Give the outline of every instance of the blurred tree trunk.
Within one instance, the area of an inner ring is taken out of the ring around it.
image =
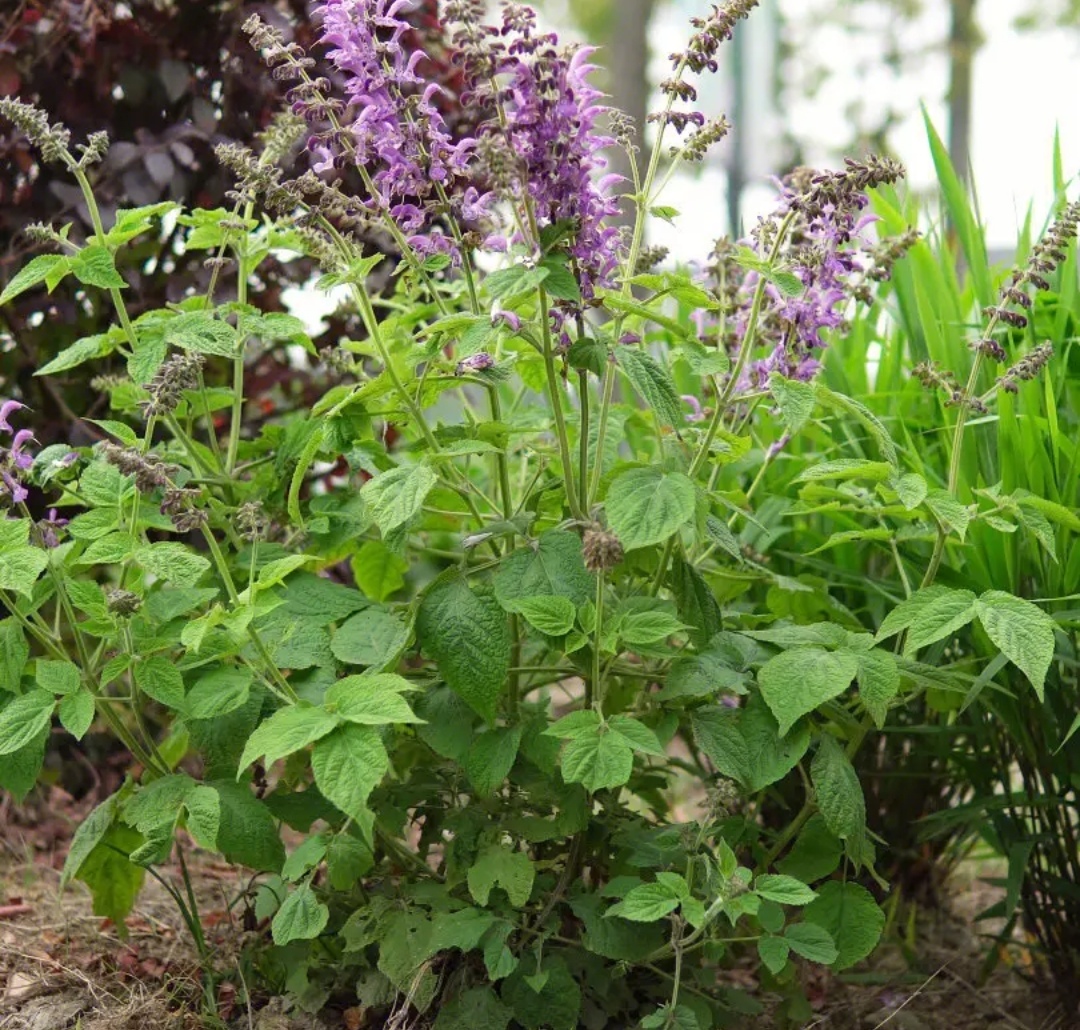
[[[981,40],[975,21],[976,0],[951,0],[951,18],[949,44],[948,142],[950,157],[957,173],[965,183],[970,179],[972,110],[973,102],[973,71],[974,57]]]
[[[606,56],[611,76],[612,103],[618,108],[632,117],[637,128],[639,144],[644,158],[650,91],[648,75],[649,52],[648,31],[656,0],[617,0],[613,5],[613,21]],[[630,172],[625,155],[620,151],[612,151],[612,170],[630,179]],[[634,216],[634,205],[628,200],[623,203],[622,220],[623,224],[631,224]]]

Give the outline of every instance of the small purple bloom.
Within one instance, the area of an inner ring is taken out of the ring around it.
[[[38,526],[44,546],[51,549],[59,545],[59,538],[58,531],[69,523],[68,519],[58,517],[57,509],[50,508],[46,519],[39,521]]]
[[[512,312],[506,311],[497,305],[492,310],[491,317],[492,325],[495,326],[502,324],[506,326],[514,332],[518,332],[521,328],[521,320],[519,316]]]
[[[632,345],[640,343],[642,341],[642,337],[638,334],[633,332],[625,332],[620,337],[618,343],[626,345]]]
[[[13,399],[9,399],[0,403],[0,431],[11,434],[14,431],[8,420],[11,415],[16,411],[25,409],[27,406]]]
[[[495,364],[495,360],[490,354],[484,353],[479,353],[462,359],[456,366],[456,375],[463,375],[486,370],[492,368]]]
[[[16,468],[27,470],[32,466],[34,458],[32,454],[27,452],[23,449],[28,442],[34,439],[32,431],[28,430],[22,430],[15,434],[10,450],[11,457]]]
[[[8,472],[5,470],[0,469],[0,483],[4,488],[12,504],[19,504],[23,502],[28,498],[29,494],[25,487]]]
[[[691,408],[691,412],[685,417],[685,421],[689,423],[699,423],[705,420],[706,416],[703,411],[699,399],[693,395],[681,395],[680,399]]]

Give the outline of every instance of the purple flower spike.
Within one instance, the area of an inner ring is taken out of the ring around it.
[[[11,415],[16,411],[25,409],[27,406],[11,398],[0,403],[0,431],[11,434],[14,431],[8,420]]]

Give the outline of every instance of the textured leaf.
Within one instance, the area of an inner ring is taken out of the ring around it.
[[[381,540],[367,540],[351,562],[356,584],[363,593],[377,602],[382,602],[402,588],[405,582],[404,574],[408,571],[408,562],[390,549]]]
[[[782,737],[779,733],[776,720],[759,694],[750,697],[745,708],[734,710],[718,706],[695,709],[691,717],[696,742],[722,775],[732,778],[754,793],[781,779],[797,765],[809,747],[810,735],[808,727],[802,725]]]
[[[512,1016],[512,1010],[503,1004],[489,987],[474,987],[453,998],[441,1006],[432,1030],[506,1030]]]
[[[777,868],[782,872],[805,882],[812,882],[825,878],[837,869],[843,851],[842,842],[830,832],[822,815],[814,814],[806,824],[788,855],[777,863]]]
[[[310,940],[319,936],[325,928],[329,919],[329,910],[326,905],[319,901],[310,885],[305,883],[290,893],[272,920],[271,929],[273,940],[276,945],[281,946],[297,940]]]
[[[85,247],[68,259],[70,270],[82,284],[103,288],[125,288],[127,284],[116,269],[112,253],[102,244],[94,243]]]
[[[461,574],[454,572],[437,580],[423,597],[417,618],[417,635],[423,650],[434,659],[446,684],[488,722],[494,720],[498,698],[506,682],[510,665],[510,639],[507,617],[494,597],[475,593]]]
[[[354,723],[373,726],[400,723],[413,723],[421,721],[412,711],[408,703],[400,694],[413,688],[402,677],[392,674],[376,674],[360,676],[350,676],[335,682],[327,692],[324,705],[343,719]]]
[[[48,555],[43,549],[25,545],[6,551],[0,564],[0,588],[11,590],[28,597],[32,595],[34,586],[39,576],[48,564]]]
[[[578,1030],[581,1005],[581,987],[561,961],[555,958],[545,959],[541,972],[546,976],[542,988],[538,991],[528,983],[520,969],[514,977],[507,980],[503,990],[503,1000],[513,1008],[515,1019],[527,1030]]]
[[[267,765],[297,751],[327,735],[339,725],[340,720],[337,716],[305,703],[279,709],[258,727],[248,740],[240,759],[240,769],[246,769],[255,759],[264,756]]]
[[[617,735],[629,746],[634,750],[657,757],[665,757],[666,753],[653,730],[634,718],[624,715],[615,715],[609,719],[607,725],[609,733]]]
[[[858,670],[858,661],[853,653],[844,651],[828,652],[818,648],[802,647],[782,652],[769,660],[757,674],[761,693],[778,721],[780,734],[785,734],[800,718],[848,689]]]
[[[669,583],[681,618],[691,629],[691,639],[697,647],[704,647],[718,633],[723,629],[723,619],[720,605],[708,584],[695,567],[677,553],[673,556]]]
[[[182,587],[193,586],[210,567],[210,561],[201,555],[195,553],[181,543],[164,542],[141,546],[135,553],[135,559],[148,573]]]
[[[758,939],[757,948],[760,958],[768,970],[775,975],[779,974],[787,964],[790,948],[789,944],[785,939],[775,936],[764,936]]]
[[[843,840],[861,837],[865,829],[866,817],[865,802],[857,774],[843,749],[832,736],[822,736],[817,751],[811,764],[811,778],[815,792],[815,801],[831,833]]]
[[[572,601],[565,597],[554,596],[522,598],[513,602],[513,606],[510,610],[521,614],[532,627],[547,635],[556,637],[565,635],[573,627],[576,616],[576,608]]]
[[[858,664],[857,679],[860,699],[879,729],[884,725],[890,703],[897,694],[900,686],[900,674],[894,654],[879,648],[875,648],[869,651],[857,654]]]
[[[144,842],[140,834],[129,827],[117,824],[109,827],[98,842],[79,864],[78,871],[72,875],[86,884],[90,889],[93,901],[93,914],[110,919],[121,926],[133,907],[145,876],[145,870],[129,860],[128,856]]]
[[[221,816],[216,845],[227,860],[255,870],[277,873],[281,869],[285,856],[276,821],[265,803],[254,795],[248,785],[227,780],[215,780],[210,783],[218,795]]]
[[[810,419],[817,401],[816,391],[811,384],[783,377],[777,373],[772,373],[769,378],[769,388],[779,407],[781,415],[789,432],[793,435],[799,432]]]
[[[346,814],[359,822],[364,821],[368,797],[384,776],[389,766],[388,755],[377,730],[367,726],[349,724],[340,727],[318,741],[312,751],[312,767],[316,784],[324,796]]]
[[[633,766],[633,751],[621,735],[614,733],[595,733],[570,740],[565,747],[561,762],[563,776],[566,783],[580,783],[591,793],[601,790],[621,787],[629,780]]]
[[[62,725],[77,739],[81,739],[89,729],[93,721],[95,713],[95,702],[93,694],[88,689],[81,689],[75,693],[64,696],[61,700],[58,709],[59,718]]]
[[[35,257],[18,271],[0,294],[0,306],[7,304],[23,293],[46,280],[50,275],[69,268],[69,260],[62,255],[46,254]]]
[[[44,729],[50,725],[56,701],[54,695],[46,690],[34,689],[11,700],[0,712],[0,756],[13,754],[32,742]]]
[[[72,839],[61,875],[60,884],[62,888],[78,873],[84,861],[103,839],[115,820],[119,799],[119,795],[112,795],[90,812],[78,827]]]
[[[943,490],[929,490],[924,505],[929,509],[941,525],[947,530],[953,532],[963,541],[972,516],[971,509]]]
[[[149,697],[168,707],[179,710],[184,704],[184,684],[180,671],[172,661],[162,656],[152,656],[137,664],[134,670],[134,678],[139,689]],[[250,673],[247,678],[250,684]]]
[[[239,342],[236,330],[226,322],[217,319],[207,312],[192,312],[180,315],[168,322],[163,337],[165,345],[203,354],[233,359],[237,355]]]
[[[23,673],[29,658],[29,647],[21,627],[15,618],[0,620],[0,690],[15,692],[18,688]]]
[[[803,958],[824,965],[830,965],[837,960],[839,953],[835,943],[826,929],[814,923],[804,922],[789,925],[784,932],[784,937],[791,950]]]
[[[116,340],[108,334],[98,334],[81,338],[60,352],[50,361],[36,371],[34,376],[50,376],[79,366],[88,361],[95,360],[113,353],[116,349]]]
[[[893,466],[888,463],[861,459],[844,458],[831,461],[819,462],[809,466],[796,477],[796,482],[815,482],[831,480],[846,481],[856,479],[868,479],[874,481],[885,481],[893,474]]]
[[[1035,604],[1001,591],[987,591],[978,598],[976,605],[979,620],[990,639],[1011,662],[1018,666],[1032,684],[1040,700],[1044,697],[1045,678],[1055,654],[1055,621]]]
[[[368,512],[382,533],[384,537],[407,522],[420,511],[427,495],[438,481],[435,473],[425,464],[393,468],[368,481],[361,490]]]
[[[877,945],[885,924],[885,916],[868,891],[858,883],[833,881],[821,885],[818,898],[805,909],[804,922],[821,927],[836,944],[838,953],[831,965],[837,971],[848,968],[869,955]]]
[[[923,503],[927,495],[928,489],[925,479],[920,475],[912,473],[899,477],[890,483],[907,511],[913,510]]]
[[[392,662],[405,646],[408,639],[408,628],[400,618],[390,612],[380,608],[370,607],[356,613],[338,629],[331,640],[330,648],[335,658],[347,664],[365,666],[381,670]]]
[[[79,689],[81,681],[80,673],[77,666],[68,661],[38,659],[36,663],[36,671],[35,678],[38,686],[42,689],[58,695],[65,695],[74,693]]]
[[[814,890],[799,880],[788,875],[762,874],[757,877],[754,883],[754,889],[763,898],[781,904],[800,906],[807,905],[817,896]]]
[[[468,873],[467,880],[470,894],[479,905],[487,906],[492,888],[498,886],[502,888],[515,908],[521,908],[528,902],[532,889],[535,876],[535,870],[528,856],[522,852],[509,850],[506,846],[495,844],[482,851]]]
[[[609,488],[605,502],[605,508],[610,526],[628,551],[663,542],[693,519],[696,506],[696,493],[692,481],[681,473],[666,473],[657,466],[630,469],[617,476]]]
[[[682,900],[679,894],[670,886],[661,882],[642,884],[631,889],[623,899],[607,911],[606,917],[619,917],[632,922],[651,922],[665,917],[677,908]]]
[[[494,576],[493,584],[496,597],[503,607],[512,611],[515,602],[525,598],[544,596],[564,597],[577,607],[592,598],[594,591],[594,577],[584,566],[581,541],[577,535],[564,531],[551,531],[541,535],[535,544],[517,549],[501,562]]]
[[[247,702],[253,678],[251,670],[242,666],[227,666],[207,673],[200,677],[185,698],[181,694],[180,703],[189,718],[198,720],[217,718],[228,714],[244,706]]]
[[[480,796],[490,796],[503,784],[515,762],[520,744],[523,730],[521,727],[489,729],[475,738],[464,760],[464,767],[471,784]]]
[[[661,425],[676,426],[683,420],[678,393],[669,372],[648,354],[631,346],[618,346],[615,351],[617,362],[636,392],[645,402],[646,408],[654,412]]]

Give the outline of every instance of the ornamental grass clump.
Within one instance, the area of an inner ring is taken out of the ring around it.
[[[776,572],[757,533],[787,497],[762,485],[828,417],[851,432],[798,472],[807,506],[880,505],[962,533],[962,504],[946,488],[930,488],[869,407],[822,382],[822,363],[844,355],[851,312],[875,299],[913,237],[869,238],[871,197],[903,174],[885,158],[793,177],[748,240],[719,246],[714,280],[657,261],[644,239],[670,170],[722,137],[727,123],[693,109],[695,83],[754,4],[730,1],[694,23],[693,41],[674,61],[648,157],[590,84],[590,50],[562,46],[528,8],[508,3],[490,24],[467,2],[445,4],[443,33],[419,32],[405,0],[327,0],[310,54],[255,17],[247,28],[292,108],[255,149],[226,144],[218,154],[237,179],[233,210],[176,211],[170,203],[100,215],[88,166],[71,154],[66,132],[20,102],[0,99],[0,111],[73,175],[94,218],[87,240],[61,229],[0,294],[0,304],[71,277],[112,304],[117,325],[62,352],[39,375],[101,362],[111,411],[93,424],[107,440],[30,457],[25,436],[6,445],[9,504],[0,532],[2,784],[20,798],[34,785],[54,717],[77,739],[98,722],[131,753],[131,777],[79,827],[63,873],[89,887],[98,913],[123,925],[148,870],[168,883],[203,953],[206,1004],[223,976],[206,948],[194,895],[167,872],[194,846],[254,871],[237,901],[264,930],[252,960],[266,984],[313,1012],[329,1002],[360,1005],[400,1025],[711,1028],[777,1005],[795,1022],[811,1011],[800,985],[807,962],[844,971],[871,955],[885,927],[880,855],[853,760],[897,708],[973,674],[919,653],[977,617],[990,644],[987,661],[1012,662],[1041,692],[1053,624],[1037,604],[992,589],[966,600],[965,622],[933,583],[866,612],[845,609],[807,569]],[[248,288],[273,250],[319,263],[318,289],[341,290],[363,329],[327,356],[343,378],[308,408],[248,416],[253,363],[286,347],[299,363],[318,356],[299,318],[258,309]],[[210,284],[161,309],[139,310],[123,273],[126,246],[176,213],[184,247],[208,252]],[[620,144],[632,160],[630,183],[607,176],[603,151]],[[801,800],[781,824],[767,817],[769,799],[794,784]],[[700,801],[677,817],[669,793],[690,783]],[[613,218],[625,192],[638,214],[625,238]],[[726,973],[750,955],[757,984],[749,991]],[[34,513],[46,502],[58,510],[48,547]],[[285,162],[299,136],[307,141],[297,169]],[[1038,654],[1014,644],[1018,624]]]

